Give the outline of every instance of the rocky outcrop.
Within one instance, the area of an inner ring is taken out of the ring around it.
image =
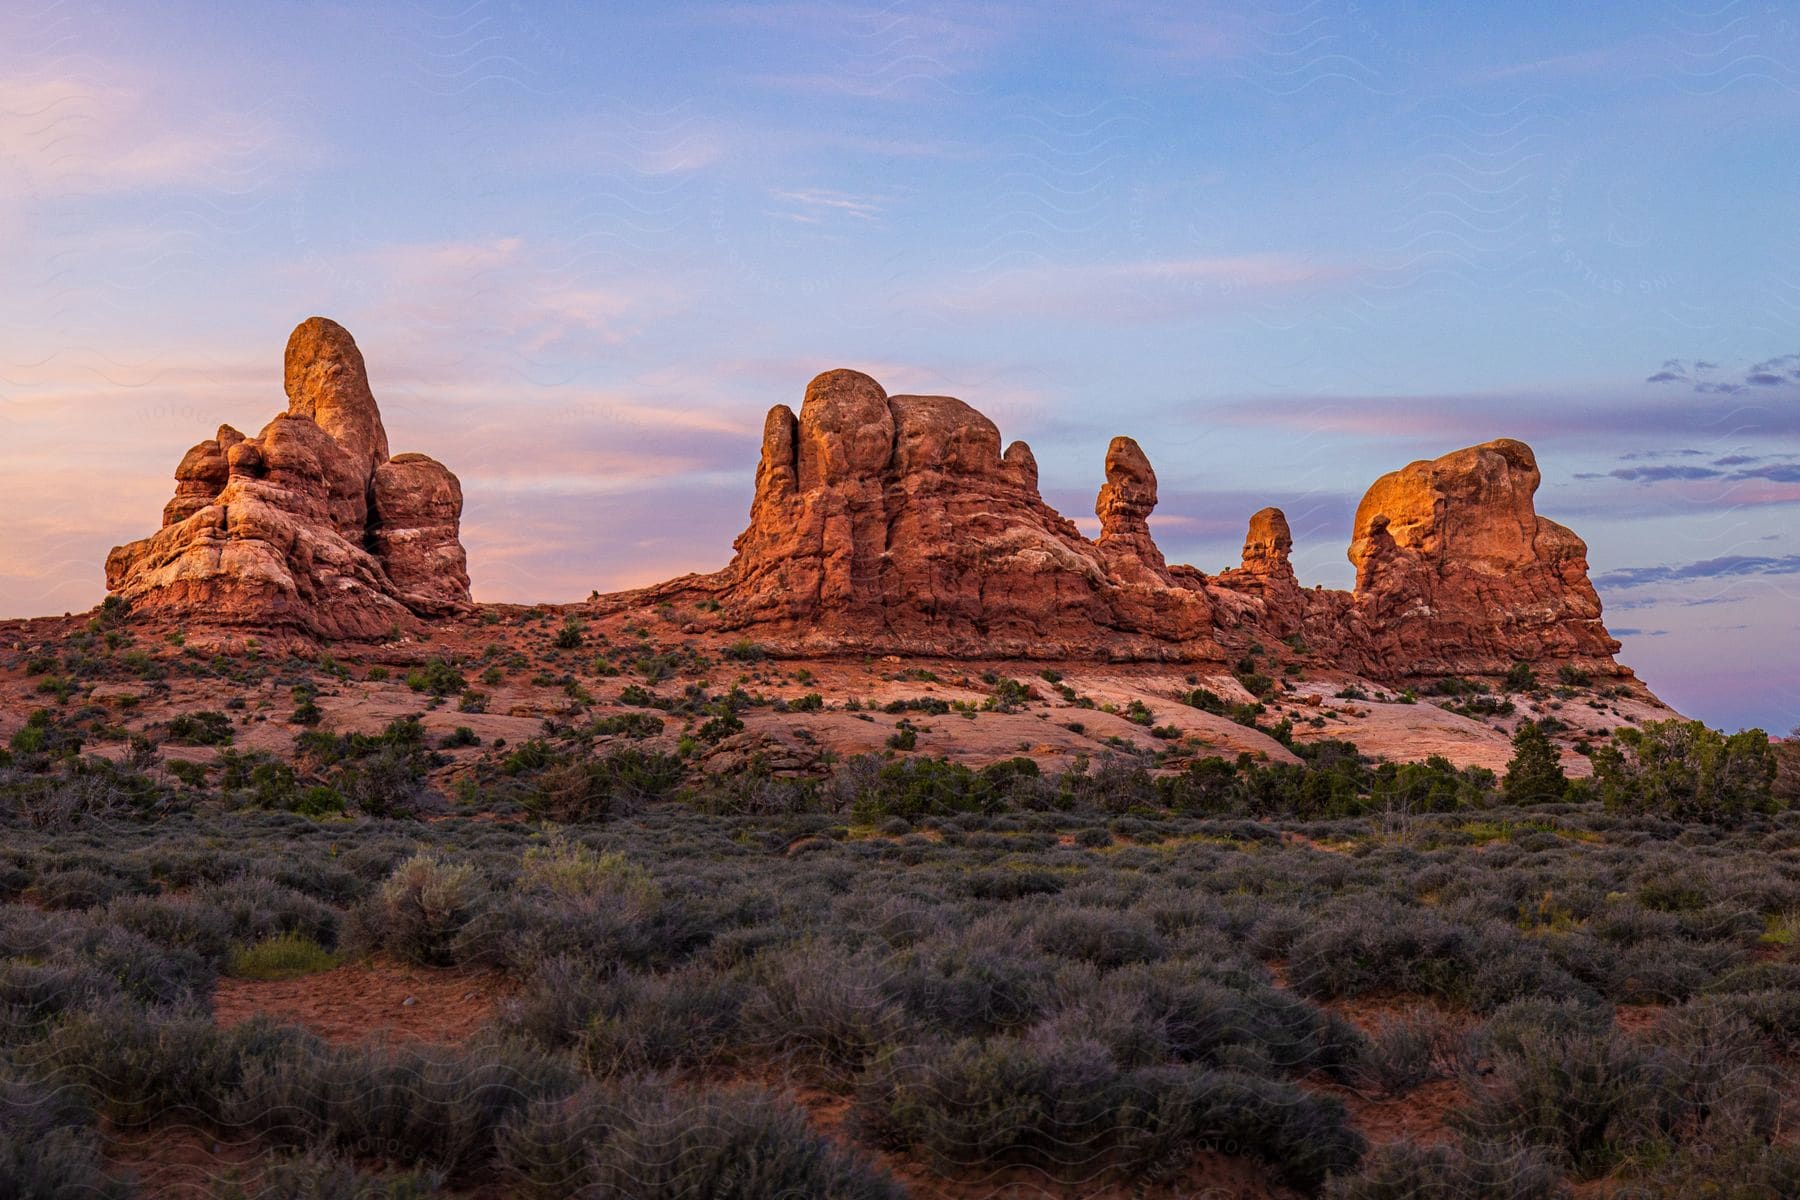
[[[1541,476],[1532,450],[1520,441],[1501,439],[1407,466],[1378,479],[1358,505],[1350,561],[1357,567],[1356,608],[1370,643],[1366,649],[1371,668],[1391,674],[1492,673],[1505,671],[1513,662],[1572,661],[1608,663],[1620,647],[1603,626],[1600,600],[1589,580],[1585,544],[1571,530],[1535,513],[1534,498]]]
[[[299,325],[287,345],[285,380],[290,406],[252,439],[227,425],[188,452],[176,470],[176,494],[164,508],[162,528],[151,537],[113,549],[106,563],[108,590],[130,601],[134,610],[205,625],[234,626],[336,638],[370,638],[410,624],[416,617],[444,615],[469,605],[467,568],[458,535],[462,498],[458,479],[435,460],[413,453],[389,459],[387,439],[358,348],[347,330],[317,316]]]
[[[1155,471],[1138,443],[1122,436],[1109,444],[1095,509],[1101,533],[1091,542],[1039,496],[1037,463],[1023,442],[1006,447],[993,423],[960,400],[939,396],[890,396],[868,375],[838,369],[812,380],[798,415],[781,405],[767,415],[750,523],[728,568],[601,603],[704,598],[719,627],[747,632],[789,651],[1221,661],[1239,657],[1247,647],[1285,641],[1343,670],[1385,679],[1428,674],[1504,672],[1515,661],[1566,663],[1620,675],[1578,537],[1533,510],[1539,474],[1530,450],[1518,441],[1494,442],[1407,467],[1376,481],[1355,516],[1355,592],[1302,587],[1291,564],[1292,534],[1281,510],[1266,508],[1251,516],[1240,565],[1213,575],[1165,560],[1149,529],[1158,494]]]
[[[838,651],[879,649],[885,653],[1212,657],[1204,598],[1175,590],[1146,573],[1145,563],[1162,564],[1144,520],[1155,500],[1154,477],[1135,444],[1121,452],[1113,503],[1123,523],[1113,548],[1093,543],[1040,499],[1035,458],[1022,441],[1002,450],[999,431],[989,419],[958,399],[940,396],[887,395],[878,383],[859,372],[838,369],[811,381],[798,416],[782,405],[767,414],[750,525],[736,541],[737,558],[718,575],[674,581],[659,593],[701,592],[720,600],[728,628],[755,628],[801,649]]]

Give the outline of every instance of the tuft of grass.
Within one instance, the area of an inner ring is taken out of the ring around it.
[[[290,979],[334,969],[342,960],[342,956],[327,950],[310,938],[298,933],[283,933],[235,950],[230,958],[229,973],[238,978],[267,981]]]

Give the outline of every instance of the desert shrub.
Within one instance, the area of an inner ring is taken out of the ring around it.
[[[679,757],[628,746],[591,759],[566,758],[536,742],[521,747],[507,760],[506,769],[513,774],[529,776],[529,785],[519,798],[529,812],[546,819],[561,822],[604,820],[644,804],[670,796],[681,783],[685,768]]]
[[[259,1132],[275,1146],[294,1148],[381,1148],[384,1158],[408,1165],[432,1165],[454,1174],[492,1161],[500,1126],[513,1112],[545,1097],[569,1095],[575,1088],[575,1077],[566,1065],[535,1050],[504,1043],[483,1043],[460,1049],[411,1043],[390,1046],[376,1042],[348,1048],[314,1044],[289,1053],[264,1057],[247,1065],[221,1116],[230,1127]]]
[[[1156,1067],[1171,1062],[1244,1070],[1260,1075],[1319,1073],[1347,1080],[1363,1054],[1363,1038],[1344,1020],[1208,956],[1208,966],[1198,969],[1192,959],[1126,967],[1109,974],[1087,995],[1069,1000],[1059,1013],[1035,1028],[1032,1036],[1053,1041],[1096,1041],[1106,1046],[1114,1061],[1125,1067]]]
[[[898,1001],[915,1021],[947,1035],[983,1034],[1021,1028],[1043,1017],[1058,997],[1057,963],[1042,956],[1017,953],[992,943],[979,931],[925,940],[922,930],[912,929],[913,919],[895,914],[880,928],[885,940],[908,944],[884,964],[890,972],[883,986],[884,994]]]
[[[167,725],[166,734],[168,740],[181,744],[204,746],[227,745],[234,739],[234,728],[230,718],[226,713],[209,710],[203,710],[190,713],[179,714],[171,718]]]
[[[588,998],[596,1010],[576,1036],[575,1055],[591,1075],[603,1078],[623,1073],[683,1069],[714,1065],[731,1056],[733,1041],[738,1037],[743,1008],[749,1000],[750,990],[743,979],[703,967],[655,975],[621,973],[599,984]]]
[[[1525,997],[1500,1005],[1489,1015],[1478,1036],[1478,1043],[1483,1053],[1518,1056],[1523,1053],[1521,1045],[1523,1039],[1531,1035],[1577,1038],[1606,1037],[1612,1022],[1611,1012],[1606,1007],[1567,999],[1559,1000]]]
[[[1764,961],[1737,968],[1708,981],[1700,990],[1710,995],[1749,994],[1771,990],[1792,992],[1800,998],[1800,964],[1776,961]]]
[[[145,776],[95,756],[84,760],[68,759],[55,772],[22,774],[0,766],[0,815],[9,824],[52,833],[100,822],[134,816],[149,816],[171,807],[170,793]]]
[[[1354,1074],[1363,1087],[1390,1095],[1403,1095],[1430,1081],[1456,1077],[1474,1062],[1474,1042],[1470,1035],[1434,1010],[1426,1009],[1403,1017],[1382,1019],[1370,1033]]]
[[[1057,908],[1048,913],[1038,928],[1037,945],[1048,953],[1089,963],[1103,969],[1162,958],[1164,945],[1150,921],[1143,914],[1106,908]]]
[[[1227,715],[1230,708],[1229,703],[1212,690],[1202,687],[1197,687],[1177,697],[1183,704],[1220,715]]]
[[[1442,757],[1434,755],[1421,762],[1381,764],[1374,769],[1370,792],[1370,806],[1377,810],[1398,809],[1413,813],[1449,812],[1483,803],[1490,798],[1494,785],[1493,773],[1481,767],[1458,768]]]
[[[1736,824],[1750,815],[1774,811],[1775,758],[1765,732],[1753,729],[1727,736],[1698,722],[1674,719],[1615,729],[1612,744],[1598,748],[1592,756],[1598,793],[1609,809],[1655,814],[1676,820]]]
[[[224,919],[232,941],[247,945],[285,934],[301,936],[328,948],[338,945],[340,915],[334,907],[293,888],[283,886],[266,877],[244,876],[197,888],[192,899],[199,905]]]
[[[107,1172],[90,1107],[75,1093],[17,1072],[8,1064],[0,1064],[0,1194],[30,1200],[66,1197],[87,1200],[124,1200],[134,1189]]]
[[[46,963],[15,959],[0,963],[0,1016],[5,1022],[0,1028],[0,1044],[25,1044],[43,1036],[55,1021],[68,1013],[92,1011],[119,996],[119,984],[90,965],[67,962]]]
[[[215,1123],[224,1118],[232,1097],[249,1071],[265,1063],[315,1051],[320,1043],[308,1033],[260,1017],[223,1031],[207,1016],[173,1016],[116,1003],[71,1017],[55,1028],[47,1042],[46,1061],[62,1080],[120,1124],[141,1124],[151,1121]]]
[[[314,1151],[287,1157],[277,1157],[261,1167],[253,1192],[239,1192],[227,1186],[223,1194],[233,1200],[320,1200],[413,1200],[439,1194],[444,1173],[436,1171],[360,1172],[351,1159],[326,1151]]]
[[[543,844],[531,847],[522,857],[519,881],[521,886],[540,889],[558,897],[608,896],[643,905],[655,903],[662,894],[651,874],[618,852],[599,852],[559,834],[552,834]]]
[[[411,690],[441,697],[460,693],[467,690],[467,682],[460,672],[443,658],[434,657],[421,667],[408,672],[405,681]]]
[[[1800,1195],[1800,1149],[1790,1145],[1770,1145],[1763,1139],[1727,1137],[1686,1142],[1635,1172],[1610,1193],[1617,1200],[1690,1200],[1697,1197],[1717,1197],[1738,1200],[1771,1200]]]
[[[1237,681],[1253,696],[1266,698],[1274,690],[1274,680],[1266,674],[1250,671],[1243,671],[1236,674]]]
[[[317,942],[298,934],[289,933],[277,935],[238,950],[231,956],[229,971],[235,977],[262,980],[288,979],[332,969],[339,964],[340,957],[320,946]]]
[[[473,866],[419,853],[397,866],[375,894],[353,911],[350,929],[355,940],[366,949],[382,949],[406,961],[426,965],[448,965],[454,961],[453,948],[460,933],[485,909],[490,895],[486,885]]]
[[[826,1200],[897,1200],[905,1194],[884,1175],[836,1147],[812,1129],[797,1109],[764,1093],[743,1089],[717,1093],[687,1093],[654,1079],[590,1086],[570,1099],[537,1102],[509,1119],[500,1137],[500,1158],[508,1183],[517,1194],[551,1200],[573,1195],[608,1200],[675,1200],[696,1195],[729,1200],[756,1200],[771,1196],[820,1197]]]
[[[47,909],[83,909],[104,904],[128,890],[129,884],[115,876],[104,875],[92,869],[78,868],[47,871],[39,875],[27,893],[40,906]]]
[[[376,817],[410,817],[436,805],[437,796],[426,782],[419,757],[398,749],[388,748],[360,758],[338,769],[332,777],[332,790],[341,795],[344,802],[366,815]]]
[[[1323,1192],[1327,1200],[1551,1200],[1564,1194],[1560,1170],[1548,1160],[1540,1148],[1523,1143],[1474,1143],[1462,1146],[1420,1146],[1406,1141],[1379,1146],[1366,1156],[1356,1174],[1333,1179]]]
[[[53,760],[70,758],[79,753],[84,743],[83,735],[63,723],[49,710],[40,708],[32,711],[22,726],[12,734],[8,744],[13,755],[17,756],[20,766],[35,770],[45,769]]]
[[[1156,787],[1148,771],[1139,763],[1108,755],[1100,759],[1088,771],[1070,770],[1057,780],[1055,802],[1057,808],[1118,813],[1155,808],[1159,799]]]
[[[1634,1153],[1667,1139],[1685,1114],[1681,1080],[1671,1057],[1614,1032],[1596,1037],[1573,1037],[1542,1033],[1523,1033],[1512,1051],[1495,1056],[1492,1071],[1473,1094],[1469,1106],[1456,1114],[1456,1122],[1473,1136],[1517,1139],[1542,1147],[1560,1163],[1584,1178],[1603,1173]]]
[[[1494,921],[1463,925],[1429,910],[1384,906],[1364,901],[1333,910],[1295,940],[1289,951],[1289,983],[1302,994],[1320,997],[1352,996],[1378,989],[1437,997],[1485,1011],[1522,996],[1585,998],[1592,993],[1552,961],[1541,946],[1522,940],[1513,929]]]
[[[896,816],[912,820],[927,816],[944,816],[962,813],[998,813],[1010,806],[1014,795],[1032,790],[1040,774],[1036,763],[1026,758],[1005,759],[977,770],[947,759],[915,757],[882,764],[874,778],[863,778],[852,802],[852,811],[859,823],[872,824],[883,818]]]
[[[631,1107],[631,1119],[596,1148],[589,1187],[582,1193],[598,1200],[677,1200],[698,1195],[724,1200],[755,1200],[775,1196],[818,1197],[822,1200],[900,1200],[906,1194],[889,1176],[837,1146],[811,1127],[804,1114],[792,1104],[751,1088],[688,1096],[664,1087]]]
[[[1310,1096],[1291,1085],[1235,1072],[1192,1067],[1159,1067],[1120,1070],[1094,1042],[1045,1044],[998,1039],[909,1045],[872,1066],[859,1087],[856,1111],[860,1122],[885,1145],[923,1151],[944,1166],[994,1169],[1012,1164],[1040,1169],[1056,1179],[1091,1181],[1099,1168],[1135,1177],[1167,1169],[1201,1149],[1225,1147],[1270,1162],[1287,1182],[1315,1187],[1327,1174],[1353,1166],[1364,1147],[1337,1101]]]
[[[1012,901],[1028,896],[1053,895],[1062,891],[1068,882],[1065,876],[1043,867],[999,867],[971,871],[963,878],[963,886],[972,898],[984,901]]]
[[[893,986],[890,971],[868,959],[843,957],[822,946],[805,946],[765,956],[752,965],[753,995],[743,1011],[745,1041],[769,1053],[780,1053],[839,1078],[847,1077],[917,1033],[912,1017],[890,995]]]
[[[662,719],[642,713],[624,713],[597,719],[590,725],[591,732],[597,736],[621,735],[634,739],[640,739],[658,736],[663,732],[664,724]]]

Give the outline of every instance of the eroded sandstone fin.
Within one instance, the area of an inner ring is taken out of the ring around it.
[[[1293,578],[1290,558],[1293,542],[1290,527],[1283,511],[1275,507],[1266,507],[1253,514],[1250,520],[1242,553],[1242,570],[1266,578]]]
[[[1003,457],[1003,462],[1012,473],[1016,482],[1034,496],[1038,494],[1039,486],[1039,470],[1037,461],[1028,444],[1021,440],[1016,440],[1006,447]]]
[[[290,414],[311,419],[345,449],[367,475],[389,457],[388,442],[377,405],[370,388],[363,356],[349,332],[330,319],[316,316],[301,322],[290,335],[284,355],[284,383]]]
[[[1136,440],[1121,435],[1110,442],[1105,459],[1106,482],[1097,494],[1095,512],[1102,526],[1098,543],[1124,582],[1143,583],[1145,574],[1165,584],[1169,582],[1167,565],[1149,530],[1148,519],[1157,502],[1157,479],[1151,464]]]

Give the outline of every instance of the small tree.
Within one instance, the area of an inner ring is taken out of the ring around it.
[[[1524,721],[1512,737],[1514,755],[1508,764],[1502,790],[1508,801],[1517,804],[1559,801],[1565,799],[1568,788],[1568,780],[1562,768],[1558,751],[1542,728],[1534,721]]]
[[[1774,797],[1778,807],[1786,808],[1800,806],[1800,726],[1796,726],[1781,743],[1771,743],[1771,751],[1775,758],[1777,768],[1774,789]]]
[[[1611,745],[1598,749],[1593,756],[1598,788],[1608,808],[1650,812],[1675,819],[1727,823],[1751,814],[1775,811],[1776,759],[1765,732],[1756,728],[1728,736],[1699,722],[1674,719],[1617,729]]]

